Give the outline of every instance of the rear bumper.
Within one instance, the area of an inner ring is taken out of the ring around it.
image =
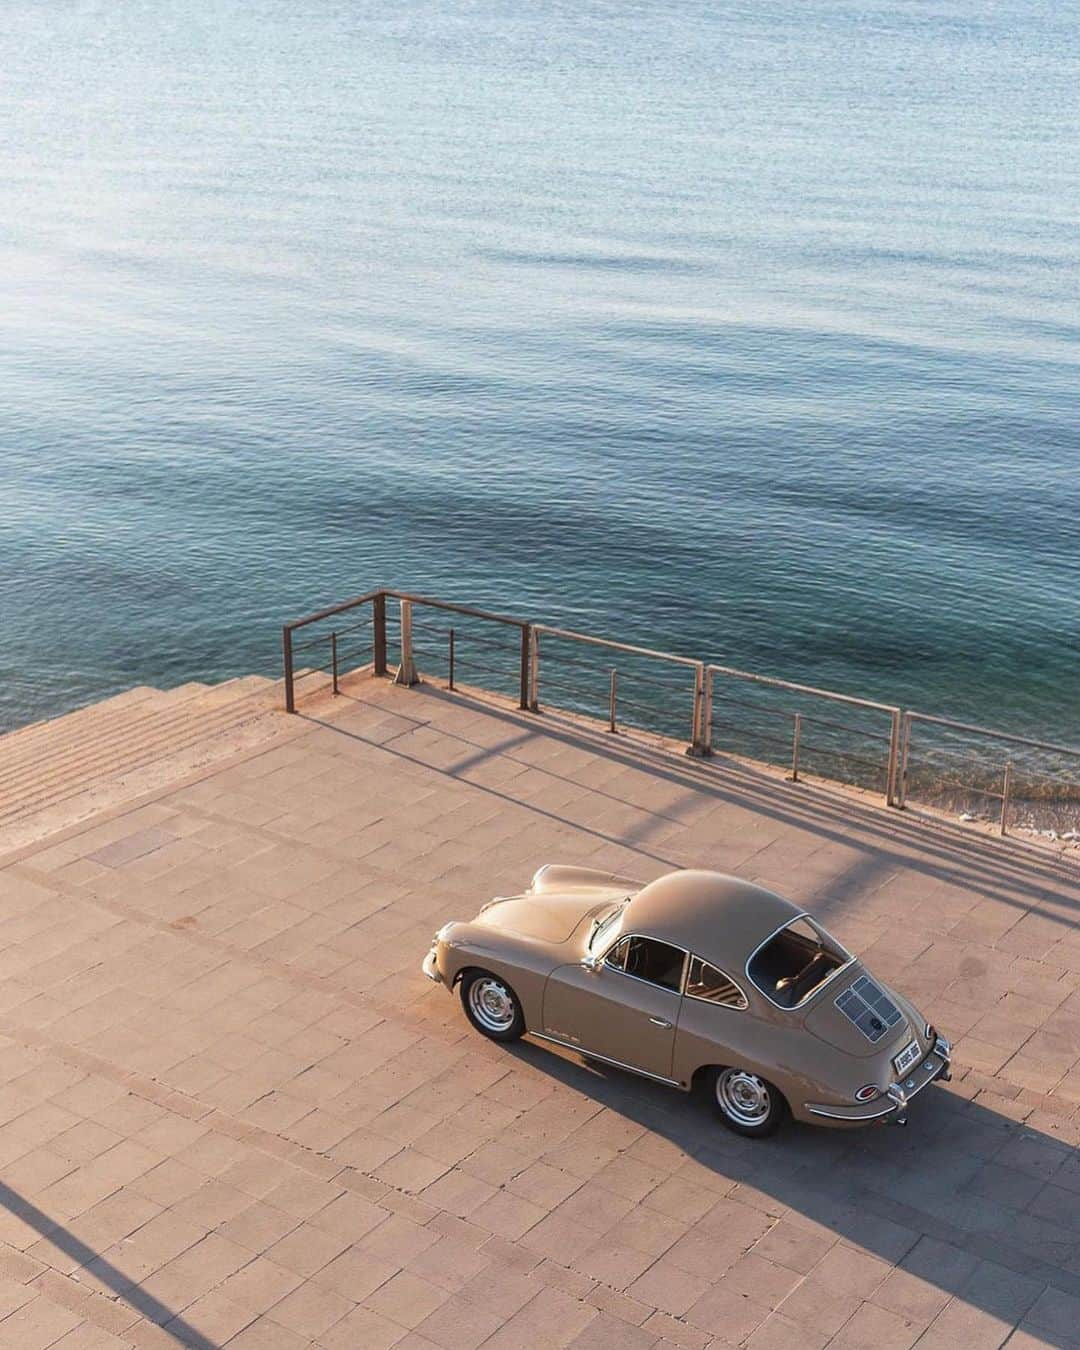
[[[907,1117],[907,1108],[912,1098],[932,1082],[938,1080],[948,1081],[951,1075],[951,1045],[945,1038],[938,1036],[933,1047],[924,1057],[902,1080],[890,1085],[885,1095],[865,1104],[835,1105],[807,1103],[805,1109],[809,1116],[833,1125],[857,1125],[876,1123],[905,1125]]]
[[[433,946],[422,963],[422,969],[423,973],[426,977],[434,982],[441,983],[443,982],[442,976],[438,968],[436,950]]]

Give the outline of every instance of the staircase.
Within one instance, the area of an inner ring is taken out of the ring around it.
[[[285,719],[278,711],[282,696],[278,682],[259,676],[246,676],[215,685],[188,683],[167,691],[141,686],[60,717],[28,726],[0,737],[0,855],[174,781],[202,767],[249,748],[282,731]]]

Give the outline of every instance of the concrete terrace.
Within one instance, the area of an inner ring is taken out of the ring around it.
[[[1067,864],[732,765],[695,763],[575,725],[425,688],[407,691],[367,677],[274,723],[272,737],[0,860],[0,1345],[13,1347],[228,1346],[230,1350],[543,1348],[876,1347],[1080,1346],[1080,883]],[[883,976],[911,994],[956,1044],[957,1080],[918,1099],[908,1129],[843,1134],[790,1127],[774,1140],[753,1144],[724,1132],[702,1104],[617,1071],[602,1072],[536,1043],[501,1049],[470,1032],[457,1003],[418,972],[433,930],[556,859],[652,877],[676,865],[709,865],[761,881],[812,907]]]

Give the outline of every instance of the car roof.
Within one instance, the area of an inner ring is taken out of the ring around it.
[[[766,889],[731,876],[703,870],[685,870],[670,873],[648,884],[630,899],[620,931],[653,937],[687,949],[709,961],[722,966],[743,965],[756,947],[769,935],[804,911]]]

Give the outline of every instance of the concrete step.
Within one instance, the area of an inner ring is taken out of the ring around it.
[[[133,720],[155,715],[162,709],[179,705],[212,688],[202,682],[189,682],[168,690],[148,689],[144,697],[128,700],[121,695],[56,719],[51,723],[40,723],[0,738],[0,782],[12,772],[27,764],[34,765],[66,747],[93,740],[110,733],[111,728],[132,724]]]
[[[182,723],[194,713],[210,711],[266,686],[261,677],[243,677],[217,686],[192,683],[161,692],[156,699],[142,701],[129,709],[113,710],[99,722],[85,720],[75,729],[39,746],[34,754],[26,752],[8,762],[0,758],[0,797],[27,783],[37,781],[74,763],[94,756],[100,750],[151,732],[159,733],[170,725]]]
[[[142,764],[155,757],[167,757],[176,747],[187,747],[199,739],[214,736],[241,721],[270,710],[273,703],[273,683],[252,677],[233,681],[159,707],[157,711],[144,710],[128,722],[111,723],[108,733],[61,747],[38,762],[0,780],[0,820],[21,817],[40,804],[102,777],[113,776],[128,764]]]
[[[135,799],[164,792],[214,763],[305,731],[306,722],[283,714],[283,683],[261,676],[245,676],[213,686],[187,685],[168,691],[130,691],[131,698],[117,697],[34,728],[38,751],[0,759],[0,856],[33,844],[52,833],[82,824],[89,818],[121,807]],[[303,696],[310,715],[327,712],[336,704],[324,679]]]
[[[144,795],[164,790],[214,763],[257,747],[292,729],[298,731],[295,721],[278,710],[281,690],[277,690],[268,707],[264,695],[235,704],[232,719],[220,720],[185,737],[175,736],[167,746],[129,755],[111,770],[97,769],[87,779],[70,779],[65,786],[0,819],[0,855],[22,847]]]
[[[0,735],[0,764],[4,754],[16,748],[60,734],[68,728],[75,728],[86,719],[95,720],[115,710],[126,708],[161,695],[162,690],[149,686],[137,686],[95,703],[76,708],[57,717],[44,719],[18,727]]]

